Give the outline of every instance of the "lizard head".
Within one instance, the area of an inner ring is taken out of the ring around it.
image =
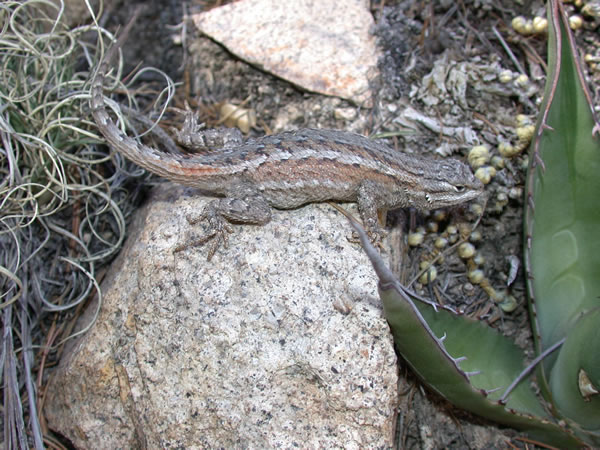
[[[427,172],[426,177],[428,181],[425,185],[426,187],[423,192],[424,198],[419,200],[424,203],[430,206],[423,209],[431,209],[456,205],[472,200],[480,196],[483,190],[483,185],[481,181],[475,177],[467,165],[457,160],[444,160],[439,162]]]

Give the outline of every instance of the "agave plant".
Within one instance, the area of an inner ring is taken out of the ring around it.
[[[525,218],[525,261],[528,272],[528,289],[530,310],[537,352],[541,354],[559,344],[560,348],[541,362],[538,372],[538,381],[546,400],[552,405],[554,414],[564,420],[580,434],[596,438],[589,442],[600,443],[600,199],[600,140],[598,124],[593,113],[591,99],[577,57],[577,51],[560,2],[552,2],[549,17],[553,20],[549,43],[549,74],[536,135],[531,150],[527,195],[529,200]]]
[[[600,446],[600,146],[596,132],[600,130],[592,112],[590,99],[576,55],[576,50],[561,3],[555,0],[548,3],[549,31],[549,67],[544,99],[531,148],[525,219],[525,264],[528,277],[528,291],[537,358],[525,369],[522,351],[510,340],[483,324],[419,297],[405,289],[387,268],[364,234],[354,225],[380,280],[379,290],[397,350],[422,380],[432,389],[457,406],[492,420],[524,430],[535,439],[564,448]],[[530,379],[534,366],[543,399],[532,388]]]

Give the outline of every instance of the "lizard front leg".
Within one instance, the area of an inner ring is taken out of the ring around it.
[[[180,251],[190,246],[201,245],[212,240],[207,257],[209,261],[222,244],[226,249],[228,242],[228,234],[233,232],[230,222],[237,223],[263,225],[269,222],[271,218],[271,207],[263,196],[249,184],[242,183],[232,186],[227,192],[225,198],[213,200],[208,203],[199,217],[187,220],[192,224],[207,221],[207,232],[202,236],[189,243],[182,244],[176,247],[175,252]]]
[[[385,205],[385,190],[377,183],[370,180],[363,180],[359,186],[357,194],[357,201],[359,213],[363,222],[363,226],[374,245],[381,246],[381,242],[388,234],[384,228],[385,224],[385,216],[386,212]],[[354,232],[352,236],[352,241],[359,242],[358,237]],[[382,215],[380,224],[379,213]]]

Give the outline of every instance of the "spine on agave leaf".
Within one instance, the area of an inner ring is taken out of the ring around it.
[[[525,430],[536,439],[566,448],[576,448],[582,443],[560,425],[552,421],[529,384],[527,377],[520,377],[523,368],[523,354],[510,340],[483,324],[459,314],[449,308],[434,304],[407,291],[394,277],[370,242],[363,229],[353,223],[363,246],[380,280],[379,289],[386,317],[390,325],[397,351],[426,385],[457,406],[495,421]],[[506,391],[518,377],[522,379],[511,392]]]

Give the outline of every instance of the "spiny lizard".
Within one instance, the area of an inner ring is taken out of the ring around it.
[[[238,143],[218,151],[189,154],[163,152],[145,145],[126,135],[119,129],[107,111],[103,95],[103,84],[109,68],[109,62],[118,47],[114,45],[103,59],[92,82],[91,93],[91,109],[99,130],[113,148],[147,170],[184,185],[196,187],[223,198],[211,201],[200,218],[207,220],[211,231],[203,240],[215,239],[208,255],[209,260],[231,230],[229,222],[264,224],[270,220],[272,207],[280,209],[295,208],[307,203],[331,200],[357,202],[363,224],[374,239],[385,234],[378,224],[377,212],[409,207],[413,207],[421,210],[441,208],[458,204],[474,199],[481,194],[483,186],[464,163],[450,159],[431,159],[400,153],[384,144],[350,132],[320,129],[303,129],[267,136],[244,143]]]

